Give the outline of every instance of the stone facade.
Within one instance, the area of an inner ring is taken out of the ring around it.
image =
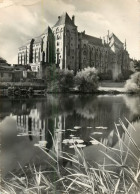
[[[54,46],[54,36],[50,27],[48,27],[44,32],[43,34],[37,37],[30,40],[23,46],[19,48],[18,53],[18,64],[25,65],[29,65],[31,66],[31,70],[35,72],[39,72],[42,73],[43,71],[43,66],[46,65],[50,64],[55,62],[55,58],[54,51],[55,47]]]
[[[67,69],[72,70],[76,73],[77,71],[81,70],[86,67],[93,67],[97,68],[98,72],[101,74],[111,74],[112,79],[118,79],[119,75],[123,73],[123,71],[129,70],[129,66],[130,62],[128,50],[127,52],[126,47],[126,42],[123,44],[113,33],[111,34],[108,33],[103,39],[95,37],[88,35],[84,32],[78,32],[77,26],[75,24],[75,17],[70,18],[68,14],[64,13],[63,15],[58,17],[56,24],[52,28],[48,27],[44,33],[38,37],[34,38],[27,42],[27,44],[19,48],[18,55],[18,63],[24,65],[30,64],[32,71],[40,72],[41,77],[43,74],[43,69],[54,62],[61,69]]]

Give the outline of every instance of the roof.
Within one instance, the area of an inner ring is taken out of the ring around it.
[[[89,43],[96,45],[103,46],[102,41],[102,39],[88,35],[83,33],[82,36],[82,38],[88,40]]]
[[[28,46],[26,45],[29,45],[33,40],[33,38],[29,39],[28,39],[25,44],[24,44],[17,49],[25,48]]]
[[[10,66],[1,65],[0,67],[0,71],[12,71],[14,69],[12,68],[14,67]]]
[[[49,31],[52,31],[50,27],[49,26],[44,30],[43,34],[48,34]]]
[[[115,41],[116,41],[123,45],[123,44],[119,39],[113,32],[109,37],[110,40],[112,37],[113,37]]]
[[[41,43],[42,39],[41,35],[39,36],[34,38],[34,43]]]
[[[58,21],[56,23],[53,27],[59,26],[64,24],[68,24],[73,25],[75,26],[72,20],[67,13],[67,12],[58,17]]]

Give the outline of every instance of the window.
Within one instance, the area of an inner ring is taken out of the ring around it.
[[[57,34],[59,32],[59,28],[57,28],[56,31]]]
[[[3,77],[3,73],[1,73],[1,77]]]
[[[86,55],[86,51],[83,51],[83,55]]]
[[[59,46],[59,42],[57,42],[57,46]]]
[[[58,36],[57,34],[57,40],[61,39],[60,38],[59,34]]]

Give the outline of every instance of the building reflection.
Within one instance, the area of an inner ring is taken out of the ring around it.
[[[59,95],[55,96],[49,95],[44,99],[27,99],[18,100],[20,99],[8,100],[4,100],[0,105],[0,115],[2,120],[1,125],[6,133],[3,145],[3,153],[7,154],[5,161],[8,161],[7,157],[7,155],[9,159],[10,153],[13,153],[13,159],[8,160],[11,161],[17,161],[29,163],[37,157],[39,157],[38,163],[43,162],[43,156],[46,161],[46,154],[45,156],[34,145],[41,141],[46,141],[46,151],[48,152],[54,149],[63,165],[71,165],[68,160],[62,159],[62,153],[66,152],[71,154],[75,154],[75,150],[61,142],[66,139],[70,139],[73,135],[83,140],[86,146],[82,151],[87,154],[89,159],[98,160],[99,149],[101,149],[101,147],[97,145],[91,145],[90,141],[91,137],[110,147],[117,148],[118,144],[118,138],[116,134],[115,122],[117,125],[120,137],[128,143],[128,139],[122,128],[119,124],[119,119],[122,119],[127,129],[129,126],[125,119],[126,117],[131,122],[136,122],[135,118],[138,118],[140,114],[140,105],[139,107],[140,97],[122,96],[121,95],[115,96],[89,96],[85,95],[81,96],[75,95],[64,96]],[[6,117],[10,114],[10,119],[14,120],[13,132],[12,127],[8,127],[7,133],[6,130],[6,125],[10,126]],[[73,132],[74,126],[81,126],[81,128],[74,131]],[[105,129],[98,129],[99,125],[107,128]],[[134,137],[139,141],[138,132]],[[22,134],[26,137],[18,137],[17,134]],[[8,169],[6,165],[5,169]]]
[[[60,103],[59,97],[50,96],[46,101],[36,101],[32,106],[28,106],[28,103],[22,103],[22,114],[17,114],[17,128],[19,133],[28,134],[29,140],[33,141],[35,135],[38,141],[47,141],[46,147],[48,151],[51,149],[55,149],[60,157],[63,151],[73,153],[72,149],[62,143],[64,139],[69,139],[71,134],[83,140],[87,147],[91,144],[89,142],[92,137],[96,139],[106,145],[111,147],[115,146],[119,138],[117,137],[114,123],[119,123],[119,119],[120,117],[127,127],[127,122],[125,122],[125,117],[129,119],[129,112],[127,107],[125,104],[122,96],[106,97],[101,96],[97,97],[90,96],[82,97],[77,97],[63,99],[63,104]],[[124,132],[121,126],[118,126],[118,130],[120,134],[120,137],[123,137]],[[82,128],[73,132],[69,130],[75,127],[73,126],[80,126]],[[98,126],[103,126],[107,128],[107,130],[97,129]],[[93,134],[94,132],[96,133],[100,132],[102,134]],[[67,106],[72,102],[72,106]],[[86,127],[92,127],[89,129]]]

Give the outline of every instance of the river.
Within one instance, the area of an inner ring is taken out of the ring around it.
[[[74,149],[70,145],[66,143],[69,139],[76,138],[82,140],[81,145],[87,161],[95,161],[99,163],[102,162],[103,158],[100,152],[102,149],[100,145],[96,145],[91,143],[92,138],[100,142],[106,146],[118,148],[118,138],[116,134],[116,125],[118,129],[120,137],[123,138],[124,142],[128,142],[128,138],[125,132],[120,125],[120,120],[125,124],[126,128],[130,129],[133,138],[139,147],[140,145],[140,122],[139,118],[140,114],[140,96],[118,95],[58,95],[48,95],[44,98],[14,99],[1,99],[0,104],[0,119],[1,141],[1,162],[2,176],[7,177],[10,172],[14,172],[20,168],[20,166],[26,167],[29,163],[39,165],[44,165],[46,160],[46,154],[37,146],[39,141],[46,142],[45,146],[48,152],[54,149],[53,139],[57,148],[58,156],[61,156],[63,152],[74,153]],[[64,166],[68,165],[68,161],[64,160],[63,162]],[[135,131],[131,126],[129,122],[131,122],[135,128]],[[132,146],[132,150],[136,151]]]

